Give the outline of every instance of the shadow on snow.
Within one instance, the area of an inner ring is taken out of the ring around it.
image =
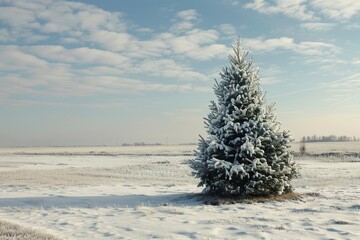
[[[203,205],[200,199],[201,194],[195,193],[179,193],[181,194],[147,195],[138,194],[136,195],[117,195],[95,196],[59,196],[37,197],[29,197],[7,198],[0,198],[0,207],[12,207],[35,208],[106,208],[110,207],[123,208],[132,208],[140,205],[151,206],[164,206],[168,205],[175,206],[190,206]]]

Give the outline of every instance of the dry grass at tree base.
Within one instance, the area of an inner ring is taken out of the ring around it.
[[[53,236],[52,235],[40,232],[40,231],[29,228],[26,228],[16,224],[10,223],[6,221],[0,220],[0,240],[60,240],[60,239]]]
[[[275,201],[304,201],[304,196],[319,196],[319,194],[317,193],[311,193],[301,194],[294,192],[290,192],[281,195],[259,196],[234,197],[228,197],[206,196],[202,196],[201,199],[205,204],[212,205],[224,205],[240,203],[252,204],[253,203],[261,203]]]

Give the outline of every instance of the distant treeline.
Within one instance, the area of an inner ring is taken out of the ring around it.
[[[347,136],[335,136],[337,135],[321,136],[314,135],[312,136],[307,136],[302,137],[301,141],[304,142],[345,142],[356,141],[360,141],[360,138],[358,138],[355,136],[351,137]]]
[[[161,146],[166,144],[158,143],[150,143],[140,142],[136,142],[134,143],[123,143],[122,146]],[[186,146],[189,145],[198,145],[195,143],[179,143],[178,145]]]
[[[158,143],[148,143],[140,142],[136,142],[134,143],[123,143],[122,146],[160,146],[164,144]]]

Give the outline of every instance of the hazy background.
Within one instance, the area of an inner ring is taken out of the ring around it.
[[[207,115],[209,102],[215,98],[211,88],[222,66],[227,66],[227,55],[233,42],[240,35],[244,49],[251,48],[251,57],[260,69],[263,89],[267,91],[268,102],[277,102],[277,113],[284,129],[290,129],[297,140],[306,135],[337,135],[360,136],[360,62],[358,42],[360,38],[360,1],[315,0],[273,1],[254,0],[246,1],[216,0],[180,1],[157,0],[151,1],[60,1],[50,0],[28,1],[0,1],[0,146],[107,145],[138,142],[156,142],[170,144],[196,142],[199,134],[204,134],[203,117]]]

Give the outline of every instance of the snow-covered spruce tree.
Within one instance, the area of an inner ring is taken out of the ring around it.
[[[195,159],[192,162],[193,174],[200,179],[199,186],[204,186],[204,193],[223,196],[238,195],[253,195],[257,196],[278,195],[292,191],[290,183],[291,179],[297,176],[297,167],[289,150],[289,143],[293,140],[288,131],[280,131],[280,123],[276,121],[274,113],[274,105],[267,105],[264,94],[259,84],[258,70],[246,58],[248,51],[242,51],[240,47],[240,40],[233,46],[234,54],[229,56],[230,67],[223,68],[220,74],[222,80],[214,85],[214,89],[218,102],[211,102],[209,115],[205,120],[208,136],[205,140],[201,137]]]

